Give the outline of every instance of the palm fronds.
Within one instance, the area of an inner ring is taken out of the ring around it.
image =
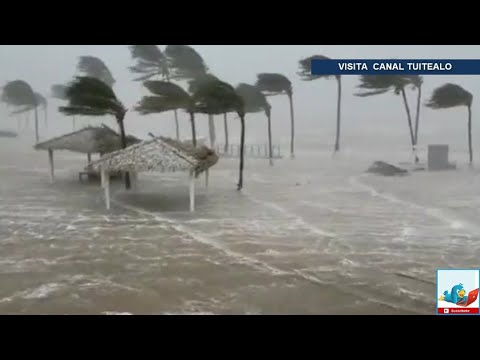
[[[92,77],[102,81],[110,87],[112,87],[116,81],[113,77],[112,73],[102,60],[96,57],[90,56],[83,56],[79,58],[79,62],[77,66],[78,71],[82,73],[88,77]]]
[[[204,75],[209,71],[203,59],[197,51],[188,45],[166,45],[165,54],[168,60],[168,67],[170,70],[170,77],[174,80],[190,80]]]
[[[139,113],[143,114],[160,113],[172,110],[182,109],[189,110],[192,106],[192,100],[190,95],[178,85],[164,81],[148,81],[143,84],[154,96],[146,96],[142,98],[135,108]]]
[[[264,94],[255,86],[243,83],[242,83],[237,86],[236,90],[238,94],[242,99],[244,104],[245,113],[254,113],[264,111],[267,113],[270,111],[270,107]]]
[[[452,83],[447,83],[435,89],[429,100],[427,101],[426,106],[433,109],[443,109],[455,107],[460,106],[471,106],[473,99],[473,95],[469,92],[460,86]]]
[[[256,87],[266,94],[268,96],[272,96],[276,95],[285,94],[289,95],[292,94],[292,85],[290,80],[285,76],[281,74],[275,73],[262,73],[257,75]]]
[[[133,59],[136,60],[136,64],[128,68],[133,73],[141,75],[134,81],[143,81],[158,75],[168,77],[168,68],[167,59],[157,45],[130,45],[129,48]]]
[[[331,76],[327,75],[312,75],[312,60],[327,60],[331,59],[327,57],[322,55],[314,55],[300,60],[299,63],[299,70],[298,74],[302,80],[306,81],[310,81],[315,80],[321,78],[327,78]]]

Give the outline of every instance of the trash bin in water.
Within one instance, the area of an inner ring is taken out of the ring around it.
[[[456,168],[455,164],[451,164],[449,161],[449,145],[428,145],[428,170],[447,170]]]

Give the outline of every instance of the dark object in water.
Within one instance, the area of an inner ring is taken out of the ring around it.
[[[389,176],[404,175],[408,174],[408,171],[404,169],[395,166],[382,161],[376,161],[367,171],[368,173],[372,173],[385,176]]]
[[[18,134],[14,132],[10,131],[4,131],[0,130],[0,139],[1,137],[8,138],[14,138],[18,137]]]

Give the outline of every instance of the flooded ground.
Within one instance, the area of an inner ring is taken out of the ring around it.
[[[188,179],[186,174],[141,174],[138,191],[126,193],[120,184],[115,185],[111,212],[105,211],[103,194],[98,184],[80,184],[77,173],[85,166],[86,157],[68,153],[56,153],[56,184],[49,184],[47,153],[33,151],[19,139],[0,139],[0,313],[7,314],[373,314],[433,314],[435,310],[435,269],[449,267],[478,267],[480,251],[480,172],[462,166],[456,171],[442,173],[416,172],[402,178],[384,178],[363,174],[373,160],[401,161],[409,158],[408,150],[392,155],[358,149],[348,150],[333,159],[329,149],[320,149],[307,145],[300,147],[296,159],[283,158],[270,168],[266,160],[247,160],[244,192],[236,193],[237,160],[222,160],[211,172],[209,189],[204,188],[204,178],[197,179],[197,212],[188,213]],[[453,154],[465,163],[466,154]]]

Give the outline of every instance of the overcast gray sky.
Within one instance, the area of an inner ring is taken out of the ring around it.
[[[303,45],[192,45],[204,58],[211,71],[221,79],[235,85],[240,82],[253,83],[260,72],[277,72],[285,74],[292,80],[295,94],[298,134],[334,134],[336,113],[336,84],[334,80],[320,80],[312,82],[302,82],[297,75],[299,59],[315,54],[321,54],[334,58],[422,58],[443,59],[480,58],[480,46],[418,46],[347,46]],[[78,56],[90,55],[100,57],[109,67],[117,81],[115,90],[120,98],[128,107],[132,107],[145,92],[140,84],[132,81],[133,76],[127,69],[132,63],[127,45],[0,45],[0,86],[11,80],[21,79],[30,83],[35,90],[45,95],[49,95],[51,84],[64,83],[74,76]],[[368,98],[353,97],[358,80],[358,76],[345,76],[344,80],[343,129],[345,136],[353,136],[365,131],[382,133],[403,132],[408,136],[405,114],[401,98],[391,94]],[[435,111],[423,108],[422,131],[428,133],[440,128],[463,135],[466,128],[466,109]],[[131,111],[126,120],[128,131],[144,137],[148,131],[170,135],[175,133],[171,114],[144,117]],[[429,76],[425,78],[424,92],[426,98],[435,87],[446,82],[458,83],[475,95],[480,94],[480,79],[476,76]],[[288,102],[285,97],[271,98],[273,108],[274,136],[288,137],[289,121]],[[51,133],[61,133],[71,129],[70,122],[55,110],[61,103],[52,99],[50,109],[53,126]],[[266,129],[264,116],[249,116],[248,136],[262,136]],[[182,113],[182,132],[189,135],[188,117]],[[201,135],[206,136],[206,122],[199,118]],[[411,108],[415,108],[415,93],[410,90]],[[474,126],[474,139],[480,136],[480,126]],[[478,117],[474,99],[474,125]],[[232,132],[237,122],[232,118]],[[84,123],[102,122],[88,119]],[[219,124],[218,133],[223,131]],[[7,114],[2,107],[2,115]]]

